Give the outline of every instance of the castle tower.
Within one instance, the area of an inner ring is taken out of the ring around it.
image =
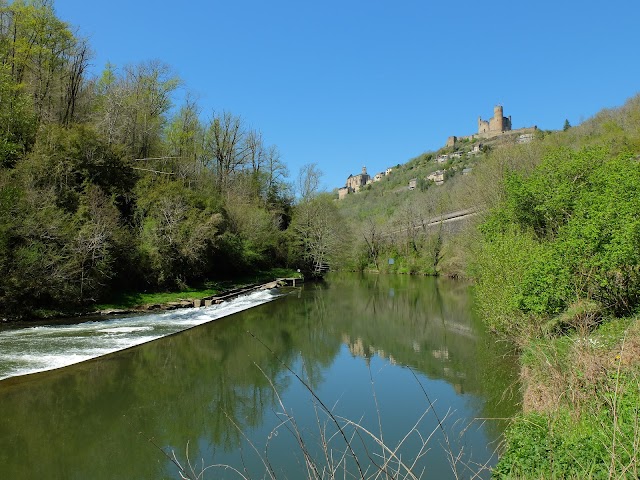
[[[478,116],[478,134],[482,135],[498,134],[512,130],[512,123],[511,116],[507,117],[503,117],[503,107],[497,104],[494,108],[494,116],[487,121],[482,120],[482,118]]]
[[[367,175],[366,166],[363,166],[362,169],[362,175]]]
[[[500,105],[496,105],[494,108],[494,122],[495,122],[493,130],[501,132],[504,131],[503,111],[503,107]]]

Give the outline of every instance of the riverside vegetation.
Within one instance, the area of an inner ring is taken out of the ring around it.
[[[106,68],[97,79],[86,74],[91,52],[88,43],[55,15],[51,0],[0,2],[0,308],[4,315],[30,315],[48,310],[90,307],[126,292],[178,290],[282,265],[311,271],[317,265],[395,273],[443,274],[474,279],[478,307],[490,329],[512,341],[522,356],[523,408],[507,435],[504,453],[493,474],[498,477],[637,478],[638,472],[640,382],[638,307],[640,299],[640,97],[633,97],[621,108],[605,110],[583,124],[556,132],[539,132],[531,144],[509,146],[508,137],[489,145],[482,155],[449,161],[447,182],[440,188],[421,180],[413,193],[406,190],[407,181],[437,169],[434,153],[426,153],[398,167],[390,177],[337,204],[331,194],[317,194],[319,170],[310,164],[299,175],[297,202],[277,148],[266,144],[260,133],[229,112],[213,112],[205,121],[197,102],[188,94],[180,105],[174,103],[181,80],[160,61]],[[478,206],[484,211],[453,235],[425,226],[436,214]],[[474,163],[472,175],[460,175],[463,166]]]
[[[325,233],[339,218],[335,206],[317,193],[319,170],[313,165],[305,166],[300,177],[299,201],[295,201],[287,169],[275,146],[267,144],[258,130],[250,128],[239,116],[229,112],[214,112],[205,119],[196,101],[188,93],[179,105],[175,100],[182,83],[167,65],[156,60],[123,67],[108,65],[96,79],[86,74],[92,53],[87,42],[56,16],[51,0],[0,2],[0,236],[0,308],[3,317],[30,317],[58,312],[83,311],[141,292],[184,291],[212,288],[212,281],[251,277],[278,266],[312,271],[314,265],[332,263],[328,255],[339,237]]]
[[[411,177],[424,176],[437,167],[428,153],[400,167],[398,184],[380,182],[361,194],[349,196],[340,209],[353,220],[354,231],[360,231],[360,261],[364,268],[416,273],[435,273],[469,278],[473,280],[477,307],[489,328],[499,337],[507,339],[520,354],[523,409],[507,432],[503,456],[492,474],[498,478],[637,478],[640,458],[640,327],[638,310],[640,299],[640,95],[618,108],[604,110],[576,127],[565,126],[564,132],[538,132],[532,144],[494,144],[484,156],[477,158],[472,176],[456,175],[440,187],[430,186],[410,192],[400,187]],[[476,206],[484,211],[455,234],[443,235],[441,230],[421,228],[425,220],[438,213]],[[386,256],[398,256],[394,265],[386,265]]]
[[[640,346],[638,309],[640,293],[640,96],[635,96],[619,109],[605,110],[583,124],[549,136],[530,168],[507,170],[500,185],[500,197],[480,228],[482,237],[472,269],[479,307],[491,329],[514,340],[521,351],[524,397],[523,414],[516,419],[507,435],[506,451],[493,474],[498,477],[571,478],[637,478],[640,441],[639,407],[640,403]]]

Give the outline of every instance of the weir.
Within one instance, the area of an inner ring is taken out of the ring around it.
[[[49,325],[0,331],[0,379],[56,369],[78,363],[149,342],[271,301],[281,296],[276,291],[263,290],[236,297],[225,302],[200,308],[187,308],[148,314],[61,325]]]

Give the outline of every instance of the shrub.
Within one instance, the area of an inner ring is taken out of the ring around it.
[[[519,319],[518,313],[543,318],[561,313],[571,304],[581,299],[594,300],[607,311],[617,315],[631,313],[640,303],[640,163],[628,153],[610,158],[602,147],[593,147],[576,152],[563,148],[551,152],[529,177],[512,174],[507,180],[504,200],[492,213],[481,228],[484,235],[482,247],[474,269],[481,308],[489,315],[489,307],[497,310],[498,318],[489,321],[499,330],[518,329],[508,318]]]

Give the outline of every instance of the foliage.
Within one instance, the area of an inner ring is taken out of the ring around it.
[[[538,342],[537,346],[528,346],[525,358],[526,367],[539,378],[528,378],[529,388],[537,390],[538,397],[543,387],[548,391],[544,394],[554,405],[547,405],[544,413],[532,411],[516,417],[507,432],[506,450],[494,471],[495,478],[635,478],[638,474],[638,467],[640,432],[638,425],[640,397],[639,370],[634,360],[638,350],[638,325],[636,317],[632,322],[618,322],[613,329],[608,325],[601,328],[589,338],[575,336]],[[543,348],[544,353],[539,355],[532,352]]]
[[[561,148],[550,152],[529,177],[514,173],[507,178],[505,199],[483,225],[484,243],[475,271],[478,279],[477,291],[490,322],[501,323],[501,330],[518,329],[518,325],[500,322],[496,317],[520,319],[517,314],[541,317],[558,314],[574,301],[581,299],[594,300],[616,315],[630,313],[639,305],[640,295],[639,269],[640,223],[638,212],[640,201],[640,164],[632,155],[624,154],[612,157],[605,148],[588,148],[578,151]],[[491,308],[502,312],[497,316],[489,313]]]
[[[640,307],[639,250],[640,140],[640,96],[636,96],[618,109],[604,110],[591,119],[561,133],[542,132],[536,136],[541,160],[528,170],[507,162],[492,209],[482,225],[482,239],[473,265],[478,303],[488,325],[520,344],[525,413],[516,419],[506,435],[506,450],[494,472],[495,478],[634,478],[638,476],[639,414],[637,406],[640,399],[637,360],[640,349],[638,318],[618,318],[631,315]]]
[[[29,150],[34,140],[36,127],[35,116],[32,109],[31,99],[25,92],[23,86],[12,81],[9,65],[0,65],[0,104],[2,108],[0,112],[0,167],[12,167],[18,159]]]
[[[285,265],[289,261],[289,236],[284,234],[291,221],[293,205],[285,167],[275,146],[266,145],[260,132],[250,129],[239,116],[226,111],[203,121],[198,105],[189,95],[181,106],[174,105],[174,95],[181,82],[168,65],[156,60],[122,67],[108,64],[98,80],[85,77],[90,54],[87,42],[73,33],[68,25],[56,17],[51,1],[0,2],[0,101],[3,107],[0,115],[0,308],[6,315],[19,316],[49,309],[62,311],[91,305],[126,292],[183,288],[221,277],[235,277],[259,269]]]

